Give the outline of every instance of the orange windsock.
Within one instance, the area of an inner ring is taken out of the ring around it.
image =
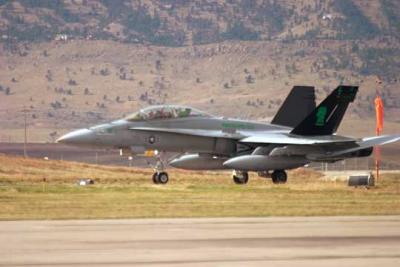
[[[380,96],[376,96],[374,103],[375,101],[376,119],[376,132],[378,136],[382,131],[383,129],[384,109],[382,100]]]

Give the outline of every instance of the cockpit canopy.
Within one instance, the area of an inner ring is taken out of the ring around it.
[[[139,111],[127,116],[124,120],[131,121],[140,121],[151,120],[172,119],[176,118],[197,117],[210,117],[210,115],[206,113],[193,108],[184,106],[166,105],[160,106],[153,106],[146,108],[142,109]]]

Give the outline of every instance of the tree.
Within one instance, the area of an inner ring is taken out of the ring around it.
[[[249,29],[244,26],[242,22],[235,22],[233,25],[229,25],[228,30],[224,33],[222,35],[224,38],[234,40],[256,40],[259,38],[259,34],[255,32],[253,32]]]
[[[155,66],[157,71],[160,71],[162,67],[161,60],[156,60]]]
[[[255,82],[255,78],[251,75],[250,74],[246,76],[246,82],[249,83],[254,83]]]
[[[70,79],[68,82],[69,85],[72,86],[76,86],[77,84],[78,83],[74,80]]]
[[[105,68],[100,70],[100,74],[103,76],[108,76],[110,74],[110,70],[109,72],[108,68]]]

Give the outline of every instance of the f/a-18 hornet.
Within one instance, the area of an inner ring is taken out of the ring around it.
[[[152,106],[141,110],[122,119],[84,129],[77,130],[60,137],[56,142],[74,145],[116,148],[136,154],[155,151],[157,162],[154,167],[153,182],[164,184],[168,182],[168,175],[164,168],[168,165],[181,169],[198,170],[233,169],[233,181],[238,184],[247,184],[249,171],[257,172],[262,177],[270,177],[274,183],[285,183],[287,179],[286,170],[300,167],[313,162],[333,162],[349,158],[370,156],[374,146],[386,144],[400,140],[400,135],[386,135],[358,139],[335,134],[350,102],[353,102],[358,90],[358,86],[346,86],[340,85],[316,108],[314,87],[304,86],[295,86],[281,106],[271,123],[249,121],[214,116],[190,107],[173,105]],[[175,152],[176,156],[165,159],[166,152]]]

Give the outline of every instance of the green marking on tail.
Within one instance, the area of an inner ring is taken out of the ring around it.
[[[325,124],[325,120],[327,113],[327,107],[325,106],[320,106],[316,114],[316,120],[315,125],[318,126],[324,126]]]

